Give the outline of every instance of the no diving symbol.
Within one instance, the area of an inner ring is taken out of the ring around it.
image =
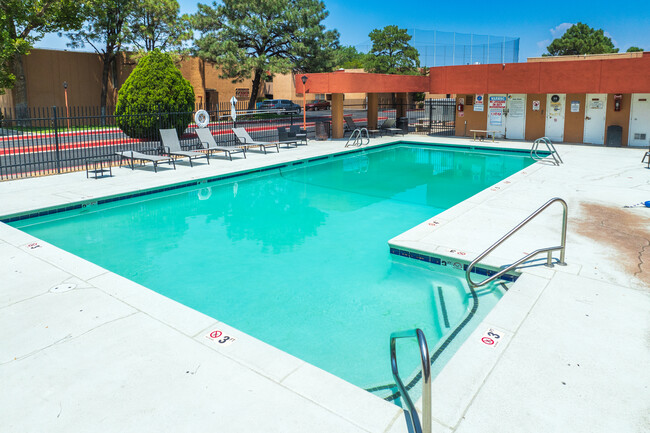
[[[210,338],[211,338],[215,339],[220,337],[222,334],[222,332],[218,330],[217,330],[210,332]]]
[[[488,337],[483,337],[481,340],[484,344],[489,345],[494,345],[494,340]]]

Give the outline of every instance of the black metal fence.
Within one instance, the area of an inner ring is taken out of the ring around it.
[[[195,131],[197,126],[194,120],[195,112],[158,112],[154,110],[145,114],[116,115],[113,106],[102,111],[98,108],[72,107],[68,109],[57,107],[31,108],[18,114],[10,109],[0,111],[0,180],[13,179],[83,170],[87,160],[98,158],[107,159],[115,163],[120,162],[116,151],[131,150],[153,154],[161,152],[161,146],[158,129],[177,127],[183,148],[191,149],[200,146]],[[294,114],[268,113],[239,115],[234,123],[230,117],[231,104],[220,104],[207,108],[210,119],[208,127],[221,145],[236,145],[236,139],[230,128],[245,127],[253,139],[263,141],[277,140],[277,127],[302,124],[302,116]],[[123,132],[128,130],[126,124],[149,125],[136,134]],[[240,111],[247,109],[247,103],[238,103],[236,108]]]
[[[194,116],[197,110],[205,109],[210,117],[209,127],[217,142],[223,145],[236,145],[236,139],[231,129],[236,126],[246,128],[252,138],[262,141],[278,140],[277,128],[302,123],[304,117],[300,114],[287,114],[270,112],[241,115],[247,108],[247,102],[241,100],[237,105],[238,116],[235,123],[231,118],[231,104],[224,102],[210,106],[197,105],[192,112],[164,112],[154,109],[145,114],[130,114],[116,115],[114,107],[107,107],[104,111],[98,107],[52,107],[28,109],[19,116],[11,109],[0,110],[0,180],[14,179],[83,170],[87,161],[98,158],[109,160],[116,164],[120,161],[114,152],[128,150],[155,154],[161,151],[158,129],[176,127],[183,147],[190,149],[200,146],[195,130]],[[387,119],[403,116],[408,118],[409,130],[414,133],[440,135],[454,135],[454,99],[442,99],[400,106],[381,100],[378,115],[380,124]],[[345,113],[360,121],[367,120],[366,103],[361,101],[348,101],[344,108]],[[307,134],[313,134],[315,122],[331,122],[331,111],[309,112],[307,119]],[[149,126],[134,133],[132,124]]]

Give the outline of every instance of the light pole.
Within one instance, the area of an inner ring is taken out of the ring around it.
[[[306,131],[306,83],[308,79],[309,78],[305,75],[301,76],[301,80],[303,84],[303,130]]]
[[[67,120],[68,132],[70,129],[70,120],[68,103],[67,90],[68,85],[67,81],[64,81],[63,83],[65,98],[66,110],[66,114]]]

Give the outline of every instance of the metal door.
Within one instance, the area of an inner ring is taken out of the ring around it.
[[[506,111],[505,134],[507,139],[516,139],[523,140],[525,135],[525,125],[526,103],[526,94],[509,94],[507,98]]]
[[[604,145],[607,103],[607,94],[586,94],[586,100],[583,141],[585,143],[598,144]]]
[[[545,130],[545,135],[554,142],[562,142],[564,139],[564,130],[565,110],[566,94],[548,94],[547,96]]]
[[[650,146],[650,93],[638,94],[632,94],[630,122],[628,140],[629,146],[638,147],[646,147]]]
[[[505,123],[505,116],[506,102],[507,98],[505,94],[492,94],[488,96],[487,130],[495,131],[495,137],[505,137],[506,126]]]

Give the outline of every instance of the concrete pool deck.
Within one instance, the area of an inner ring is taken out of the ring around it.
[[[537,163],[390,241],[396,246],[469,261],[551,197],[562,197],[570,204],[566,267],[529,267],[433,381],[433,432],[567,432],[638,432],[650,430],[650,280],[650,209],[622,207],[650,199],[650,172],[640,162],[642,150],[558,145],[565,164],[559,167]],[[105,431],[346,432],[407,432],[402,409],[224,324],[6,225],[0,223],[0,402],[3,432]],[[250,152],[250,158],[194,165],[178,164],[176,169],[113,169],[114,177],[87,181],[83,172],[0,183],[0,217],[109,196],[344,151],[342,141],[311,142],[309,146],[264,155]],[[558,244],[560,227],[559,206],[542,215],[495,252],[491,262],[505,264],[538,247]],[[409,136],[404,140],[503,148],[530,149],[530,143],[503,141],[499,143],[475,143],[465,139]],[[480,339],[489,328],[503,336],[496,347],[483,344]],[[208,336],[217,331],[236,339],[230,344],[220,344]],[[372,140],[373,145],[397,140],[385,138]]]

